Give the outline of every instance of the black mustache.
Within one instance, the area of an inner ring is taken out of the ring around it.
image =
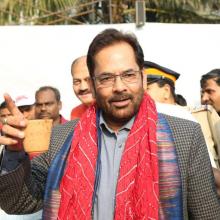
[[[50,114],[41,113],[40,112],[39,117],[46,117],[44,116],[49,117],[52,115]]]
[[[111,100],[108,101],[113,102],[121,101],[129,99],[133,99],[133,96],[129,94],[125,94],[121,95],[116,95],[109,99]]]
[[[83,90],[79,91],[78,95],[79,93],[79,95],[83,95],[91,93],[89,90],[84,90],[82,91]]]

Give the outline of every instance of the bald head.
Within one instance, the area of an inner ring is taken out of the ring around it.
[[[83,56],[76,58],[72,63],[71,68],[71,72],[72,76],[74,72],[73,71],[73,70],[76,64],[77,65],[81,65],[79,64],[84,65],[88,66],[87,65],[86,63],[87,61],[87,56],[85,56],[87,55]]]

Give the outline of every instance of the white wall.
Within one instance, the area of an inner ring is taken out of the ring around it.
[[[201,75],[214,68],[220,68],[219,52],[220,50],[220,25],[195,25],[173,24],[147,24],[142,28],[136,29],[134,24],[114,25],[50,26],[4,26],[0,27],[0,101],[3,101],[3,92],[9,92],[13,96],[24,93],[34,94],[35,90],[41,86],[50,85],[57,87],[61,92],[63,107],[62,113],[69,119],[71,109],[79,103],[72,90],[72,81],[70,71],[70,67],[73,60],[77,57],[87,53],[88,45],[97,33],[108,27],[115,27],[119,29],[134,32],[137,36],[144,50],[146,60],[150,60],[179,72],[181,76],[176,85],[177,92],[185,96],[190,105],[195,105],[199,103],[199,82]]]

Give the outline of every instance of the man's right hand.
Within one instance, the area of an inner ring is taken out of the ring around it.
[[[7,123],[3,122],[2,133],[3,131],[3,136],[0,136],[0,144],[6,145],[8,150],[15,151],[21,150],[22,148],[23,147],[17,145],[21,145],[22,141],[22,140],[24,137],[24,133],[23,131],[24,129],[27,125],[27,121],[24,117],[23,115],[16,106],[10,95],[6,94],[4,94],[4,98],[7,104],[8,109],[11,113],[12,115],[8,117],[7,118]]]

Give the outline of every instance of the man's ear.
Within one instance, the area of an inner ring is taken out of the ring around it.
[[[59,101],[58,106],[60,111],[62,108],[62,101]]]
[[[171,90],[169,85],[167,84],[165,84],[164,87],[164,97],[166,100],[170,98],[171,94]]]

